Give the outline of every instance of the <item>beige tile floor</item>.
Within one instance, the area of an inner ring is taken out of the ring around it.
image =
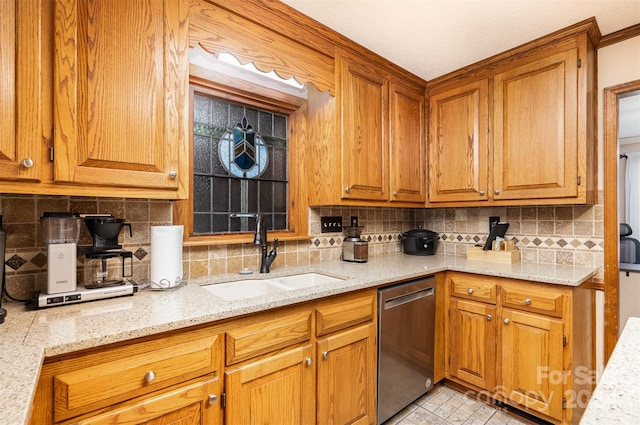
[[[383,425],[525,425],[529,423],[520,420],[495,407],[490,406],[484,403],[445,386],[441,385],[419,399],[387,421]]]

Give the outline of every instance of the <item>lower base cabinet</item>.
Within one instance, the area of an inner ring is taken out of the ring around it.
[[[544,284],[454,272],[446,272],[446,301],[451,308],[445,320],[446,378],[482,395],[483,399],[491,398],[501,401],[554,424],[577,424],[595,383],[592,331],[592,290],[588,284],[577,287]]]
[[[377,291],[370,289],[249,315],[234,320],[175,331],[126,343],[121,343],[46,359],[38,384],[31,417],[31,425],[74,424],[94,425],[119,424],[250,425],[257,424],[318,425],[376,424],[376,309]]]

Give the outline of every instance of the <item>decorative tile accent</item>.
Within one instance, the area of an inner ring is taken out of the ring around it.
[[[141,261],[148,255],[147,251],[142,248],[138,248],[134,253],[133,255],[139,260]]]
[[[4,263],[14,270],[17,270],[24,265],[27,261],[15,253],[11,258]]]
[[[47,256],[41,253],[39,253],[31,259],[31,262],[35,265],[40,268],[44,267],[47,263]]]

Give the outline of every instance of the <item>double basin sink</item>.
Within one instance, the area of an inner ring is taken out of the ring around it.
[[[204,289],[225,300],[231,301],[268,295],[293,290],[311,287],[324,284],[343,281],[343,279],[312,272],[288,276],[263,279],[248,279],[204,286]]]

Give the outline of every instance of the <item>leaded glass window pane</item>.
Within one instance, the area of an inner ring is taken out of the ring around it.
[[[194,98],[194,184],[193,191],[194,213],[194,234],[207,234],[237,232],[255,231],[255,220],[230,218],[230,213],[265,213],[268,230],[286,230],[288,226],[287,196],[288,186],[288,116],[195,93]]]

